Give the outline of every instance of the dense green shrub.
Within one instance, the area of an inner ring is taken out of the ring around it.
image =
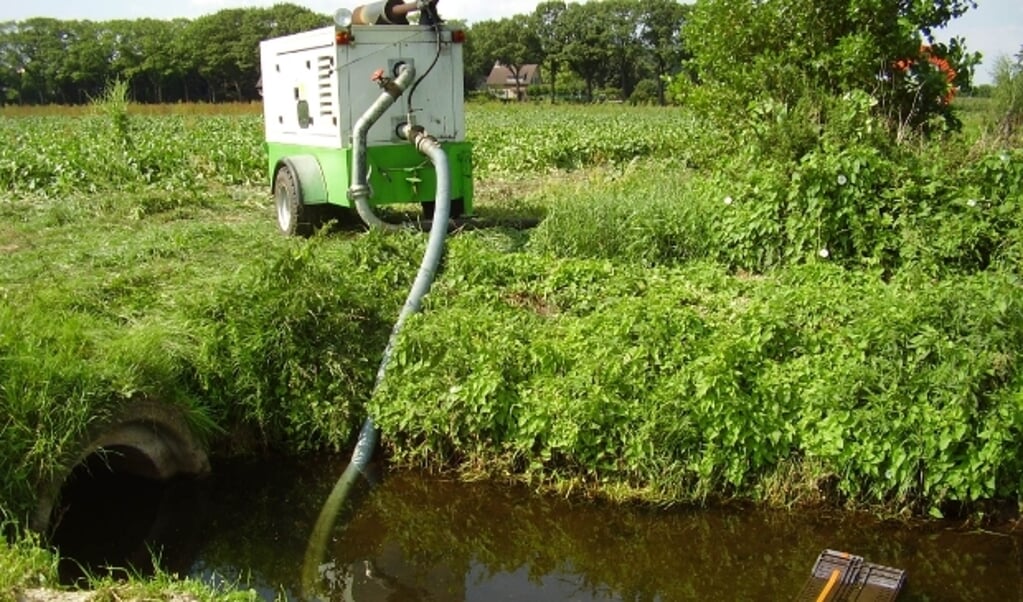
[[[217,411],[218,424],[251,424],[259,430],[263,443],[282,444],[291,450],[341,449],[364,418],[361,408],[367,397],[391,327],[421,253],[419,241],[412,236],[392,237],[371,233],[343,249],[329,249],[315,241],[270,255],[247,266],[241,273],[221,283],[204,299],[195,305],[191,319],[204,327],[195,368],[199,395]]]
[[[962,0],[946,0],[930,3],[896,3],[877,0],[768,0],[762,3],[745,0],[707,0],[696,3],[682,35],[692,56],[687,68],[696,78],[676,77],[673,88],[674,95],[723,127],[731,127],[748,104],[768,98],[790,108],[811,96],[835,96],[861,89],[879,98],[878,112],[894,130],[923,128],[936,118],[954,126],[956,122],[948,97],[954,86],[968,88],[976,56],[966,52],[960,40],[954,39],[948,44],[922,45],[921,32],[929,39],[931,32],[964,13],[972,3]],[[955,75],[952,83],[947,79],[946,62]]]
[[[419,260],[422,238],[410,234],[400,237],[369,234],[349,242],[319,238],[309,242],[288,241],[261,228],[211,225],[192,220],[163,222],[164,216],[135,217],[131,227],[88,230],[83,224],[116,223],[121,214],[97,218],[88,213],[75,215],[76,222],[56,228],[79,232],[77,241],[58,233],[47,245],[19,250],[17,263],[6,262],[0,287],[0,401],[6,421],[0,432],[0,470],[4,475],[0,515],[20,520],[28,515],[39,489],[73,463],[91,429],[127,405],[154,400],[180,407],[197,432],[218,450],[225,434],[252,434],[228,447],[275,447],[289,452],[343,448],[364,418],[363,407],[384,345]]]
[[[576,257],[596,257],[646,265],[681,264],[695,258],[712,258],[736,270],[760,273],[782,265],[819,261],[836,262],[851,268],[866,267],[892,274],[908,266],[936,275],[975,272],[996,265],[1016,271],[1020,249],[1023,156],[1017,151],[988,152],[975,159],[964,158],[961,146],[939,155],[891,143],[878,119],[871,115],[871,98],[854,93],[833,100],[820,133],[796,153],[777,150],[793,126],[787,111],[776,105],[766,111],[781,111],[740,136],[741,150],[712,160],[713,169],[658,173],[643,169],[627,169],[591,179],[556,194],[573,194],[579,203],[552,203],[546,219],[531,236],[530,247],[536,251]]]
[[[904,260],[935,276],[951,271],[965,272],[994,267],[1018,272],[1023,228],[1023,153],[1000,151],[985,155],[978,160],[949,173],[940,162],[923,171],[924,177],[907,180],[898,190],[899,195],[916,209],[900,218],[901,239],[899,249]]]
[[[754,126],[714,132],[690,113],[623,106],[573,108],[561,118],[553,107],[475,107],[468,113],[479,177],[489,184],[502,178],[480,211],[513,211],[524,198],[545,220],[530,233],[476,232],[459,235],[425,314],[411,320],[382,395],[371,403],[398,460],[475,469],[484,465],[562,484],[578,479],[665,499],[691,499],[710,494],[767,496],[780,482],[797,492],[830,488],[851,502],[940,508],[942,502],[1019,496],[1020,456],[1011,443],[1019,434],[1020,265],[1023,261],[1023,153],[980,148],[956,139],[919,148],[891,141],[867,94],[853,93],[803,104],[758,100]],[[79,121],[51,119],[1,120],[0,177],[12,190],[0,203],[0,401],[8,420],[1,433],[4,512],[22,518],[39,484],[64,467],[85,428],[125,404],[151,397],[179,404],[217,442],[223,428],[250,425],[261,443],[293,451],[342,448],[361,421],[376,363],[421,253],[422,236],[340,235],[300,242],[273,236],[265,188],[261,181],[258,119],[129,119],[128,144],[96,144],[74,132],[111,136],[110,124],[95,115]],[[529,183],[546,171],[579,168],[579,172]]]
[[[724,492],[756,497],[782,468],[796,466],[811,488],[835,480],[836,491],[851,502],[899,505],[1019,495],[1021,462],[1012,442],[1023,433],[1023,414],[1017,401],[1023,392],[1017,358],[1023,337],[1023,311],[1018,278],[991,273],[945,280],[937,284],[910,274],[887,284],[868,272],[850,272],[823,264],[794,268],[767,278],[734,277],[707,265],[641,271],[598,260],[557,260],[544,256],[495,255],[471,239],[462,239],[452,248],[451,275],[441,282],[427,312],[408,324],[389,379],[371,407],[398,462],[432,465],[456,463],[496,472],[524,472],[542,480],[580,477],[591,483],[629,483],[677,500]]]
[[[628,99],[630,105],[650,105],[657,104],[659,100],[659,89],[656,81],[649,79],[644,79],[637,83]]]

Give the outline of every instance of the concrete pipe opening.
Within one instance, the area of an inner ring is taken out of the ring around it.
[[[35,517],[35,529],[46,534],[62,556],[60,568],[62,582],[72,584],[82,579],[85,571],[96,572],[116,567],[144,573],[152,569],[154,557],[159,556],[163,569],[174,570],[178,559],[187,563],[190,554],[178,544],[196,540],[192,534],[202,527],[202,498],[196,477],[209,474],[210,468],[206,451],[176,407],[148,402],[132,405],[118,416],[92,431],[73,466],[48,486],[41,494]]]

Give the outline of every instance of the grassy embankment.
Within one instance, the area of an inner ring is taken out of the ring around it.
[[[980,116],[964,137],[922,145],[888,145],[855,106],[797,158],[783,156],[781,130],[713,133],[676,110],[476,107],[469,111],[483,214],[527,213],[546,217],[532,233],[492,230],[464,233],[450,240],[448,260],[422,315],[410,321],[383,391],[367,401],[375,365],[421,253],[421,235],[335,234],[301,242],[276,236],[263,180],[259,116],[129,115],[117,110],[96,116],[0,117],[0,263],[0,397],[6,422],[0,433],[3,515],[21,523],[34,503],[35,486],[63,468],[89,426],[124,405],[151,398],[181,405],[215,449],[224,449],[239,430],[255,433],[255,444],[291,453],[346,447],[370,404],[393,462],[511,478],[624,499],[677,503],[732,496],[773,504],[828,503],[934,515],[978,502],[1018,500],[1023,487],[1023,371],[1023,305],[1019,269],[1023,247],[1023,154],[985,138]]]

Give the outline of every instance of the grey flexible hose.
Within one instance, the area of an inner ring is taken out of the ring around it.
[[[422,301],[432,285],[443,254],[450,212],[450,177],[447,156],[438,141],[420,131],[403,132],[432,163],[437,174],[437,186],[435,194],[435,212],[428,239],[427,247],[412,287],[394,325],[378,369],[371,397],[382,383],[398,336],[407,318],[420,310]],[[367,417],[362,427],[349,464],[334,486],[322,508],[315,525],[306,552],[303,568],[303,586],[307,598],[314,592],[318,577],[318,570],[337,516],[344,504],[359,474],[363,474],[374,452],[380,435],[371,416]]]

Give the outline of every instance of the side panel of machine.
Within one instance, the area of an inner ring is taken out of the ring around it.
[[[346,146],[350,144],[354,124],[380,94],[380,88],[370,80],[374,72],[380,68],[390,77],[396,76],[397,65],[402,62],[411,63],[416,70],[416,79],[423,77],[436,56],[438,61],[413,91],[411,87],[376,123],[369,131],[367,141],[368,147],[400,143],[396,130],[398,125],[407,121],[410,99],[413,116],[417,124],[440,141],[463,141],[465,136],[463,101],[462,46],[451,42],[451,32],[445,29],[441,31],[440,54],[435,33],[430,27],[406,26],[353,26],[353,45],[339,48],[341,82],[348,81],[348,97],[342,108],[341,135]]]
[[[332,26],[298,34],[261,42],[261,63],[266,141],[271,142],[333,148],[340,148],[343,144],[340,137],[341,103],[337,70],[337,55],[334,38],[336,32]]]
[[[404,144],[370,147],[367,152],[367,161],[370,167],[369,185],[372,191],[370,202],[374,205],[411,202],[421,203],[435,200],[437,178],[435,169],[411,144]],[[451,189],[451,199],[463,199],[466,214],[471,214],[473,191],[471,144],[467,142],[442,142],[442,147],[447,155]]]
[[[403,144],[371,147],[367,149],[367,161],[370,168],[369,183],[373,193],[370,202],[374,205],[433,201],[436,189],[436,174],[434,169],[411,144]],[[326,198],[306,194],[304,201],[308,204],[328,203],[347,207],[352,206],[346,194],[350,183],[351,148],[336,149],[269,142],[267,146],[270,174],[274,173],[280,161],[286,157],[311,156],[317,160],[326,185]],[[452,199],[463,199],[466,213],[471,213],[473,192],[471,144],[466,142],[446,142],[441,144],[448,156]],[[303,184],[303,192],[308,188]]]

